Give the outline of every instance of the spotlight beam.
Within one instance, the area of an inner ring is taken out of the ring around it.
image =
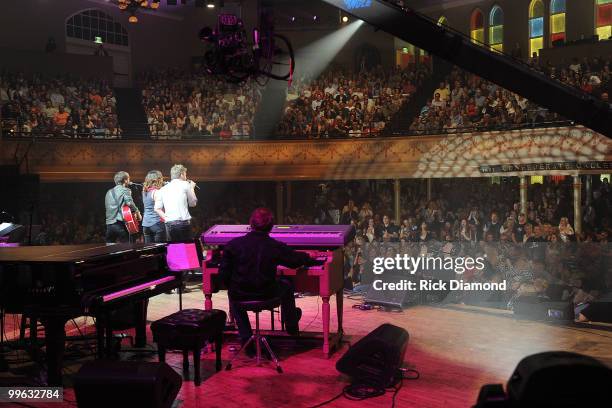
[[[348,42],[352,38],[364,22],[360,20],[356,20],[349,24],[302,48],[296,52],[296,76],[307,75],[313,78],[318,77],[321,73],[331,62],[339,52]]]

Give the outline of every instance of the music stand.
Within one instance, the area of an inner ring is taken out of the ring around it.
[[[169,271],[179,273],[182,281],[183,273],[193,270],[200,269],[203,261],[202,245],[199,238],[194,238],[193,240],[187,241],[172,242],[167,244],[167,254],[166,258]],[[182,282],[179,288],[179,310],[182,310]]]

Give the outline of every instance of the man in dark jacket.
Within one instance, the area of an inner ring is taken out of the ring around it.
[[[141,215],[133,200],[131,192],[128,186],[130,185],[130,177],[128,173],[124,171],[118,171],[114,177],[115,187],[107,191],[105,198],[106,222],[106,243],[124,242],[128,242],[129,236],[123,221],[122,210],[122,205],[128,205],[134,214],[135,220],[142,221]]]
[[[251,214],[250,223],[252,231],[244,236],[233,239],[225,246],[219,272],[221,278],[228,288],[228,295],[240,336],[243,344],[251,337],[252,331],[247,312],[236,307],[235,302],[250,300],[264,300],[276,297],[281,297],[281,311],[287,332],[293,335],[300,333],[298,324],[302,311],[296,308],[295,303],[293,286],[290,280],[282,279],[276,280],[277,268],[280,265],[291,268],[297,268],[305,266],[320,265],[324,262],[311,259],[308,254],[296,251],[269,236],[273,223],[273,216],[270,210],[263,208],[258,208]]]

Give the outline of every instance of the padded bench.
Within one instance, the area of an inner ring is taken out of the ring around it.
[[[216,371],[221,370],[222,337],[227,315],[224,311],[214,309],[210,310],[190,309],[185,309],[172,314],[152,323],[151,328],[153,339],[157,344],[159,361],[164,363],[166,350],[170,349],[183,351],[183,367],[186,372],[189,368],[188,353],[192,350],[194,361],[194,382],[196,386],[201,385],[200,366],[200,352],[207,342],[214,342],[216,354]]]

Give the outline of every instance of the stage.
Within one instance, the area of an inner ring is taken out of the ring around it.
[[[519,361],[527,355],[548,350],[565,350],[591,355],[612,366],[612,326],[583,325],[570,327],[515,319],[509,311],[460,305],[411,307],[402,312],[362,311],[351,307],[360,301],[344,298],[344,314],[345,344],[329,359],[324,358],[320,346],[310,343],[292,349],[291,342],[272,339],[273,347],[279,354],[284,373],[279,375],[270,364],[255,368],[245,357],[236,363],[231,371],[214,372],[214,352],[202,356],[202,385],[194,388],[192,370],[184,381],[174,407],[309,407],[327,400],[340,393],[348,380],[336,371],[335,363],[348,347],[382,323],[390,323],[405,328],[410,334],[404,365],[420,371],[420,380],[405,380],[396,397],[396,407],[438,408],[469,407],[475,403],[481,385],[487,383],[506,382]],[[93,358],[93,351],[81,342],[81,346],[69,346],[64,368],[65,399],[74,402],[74,393],[70,386],[70,374],[78,370],[82,362]],[[296,299],[303,312],[300,328],[309,332],[322,330],[320,298],[313,296]],[[164,294],[150,299],[148,320],[152,321],[178,310],[178,295]],[[38,372],[40,368],[26,360],[25,352],[10,352],[6,358],[20,363],[11,365],[11,372],[0,372],[0,380]],[[350,401],[341,397],[326,406],[333,407],[391,407],[393,392],[383,396],[359,402]],[[121,353],[121,359],[156,361],[155,346],[150,343],[144,351]],[[203,308],[203,294],[195,285],[194,290],[184,295],[184,308]],[[168,353],[167,361],[178,373],[182,372],[182,354]],[[227,310],[226,292],[213,295],[214,307]],[[19,334],[15,324],[19,320],[7,315],[7,334],[9,338]],[[223,350],[224,365],[233,354],[228,347],[236,338],[226,338]],[[82,333],[94,333],[91,319],[78,321]],[[65,327],[71,336],[79,333],[70,321]],[[262,313],[263,328],[270,326],[269,313]],[[332,299],[332,331],[337,327]],[[58,407],[58,404],[31,404],[38,407]],[[124,339],[124,349],[130,349],[129,342]],[[77,406],[67,402],[64,406]]]

